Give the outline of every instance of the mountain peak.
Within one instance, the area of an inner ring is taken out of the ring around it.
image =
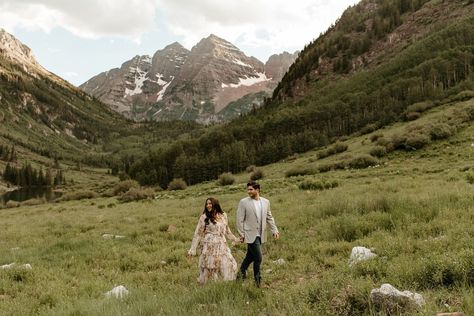
[[[11,34],[0,28],[0,56],[5,57],[22,66],[24,70],[32,74],[31,71],[40,73],[45,74],[51,74],[37,62],[32,51],[29,47],[25,45],[15,37]]]
[[[12,35],[4,30],[0,28],[0,53],[5,56],[20,63],[37,64],[31,49],[22,43]]]
[[[170,44],[164,47],[163,50],[181,50],[185,49],[180,43],[176,41],[176,42]]]

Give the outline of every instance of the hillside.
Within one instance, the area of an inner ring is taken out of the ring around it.
[[[348,147],[343,152],[320,159],[322,153],[333,146],[293,156],[289,159],[263,167],[262,194],[271,201],[273,214],[282,236],[279,241],[269,240],[265,247],[263,262],[263,288],[258,290],[250,280],[243,283],[213,283],[200,287],[195,280],[198,275],[197,258],[187,261],[186,256],[204,201],[209,196],[217,197],[229,217],[231,229],[235,232],[235,212],[239,200],[246,195],[245,188],[249,173],[236,174],[236,183],[225,187],[212,180],[183,190],[157,192],[155,199],[122,204],[114,197],[3,209],[0,251],[0,265],[17,264],[16,268],[0,270],[0,309],[7,314],[61,315],[70,314],[102,315],[126,313],[148,315],[164,314],[211,315],[251,315],[262,313],[273,315],[332,315],[349,316],[387,314],[432,315],[443,312],[463,312],[466,316],[474,313],[473,272],[474,260],[472,216],[473,212],[472,193],[474,174],[472,163],[474,125],[465,121],[467,112],[474,113],[474,100],[451,103],[425,110],[416,121],[395,123],[377,131],[340,141]],[[450,135],[415,150],[396,150],[384,156],[371,168],[347,168],[290,177],[289,171],[316,170],[371,152],[379,140],[438,125],[442,119],[459,128]],[[370,300],[370,291],[388,282],[400,290],[416,292],[423,296],[425,304],[417,310],[401,305],[386,310]],[[371,247],[378,257],[349,266],[350,249],[356,246]],[[129,296],[121,300],[107,299],[104,294],[119,284],[130,290]],[[238,263],[242,262],[247,247],[237,244],[230,248]],[[20,268],[24,264],[31,264],[32,270]]]
[[[210,129],[199,139],[180,142],[169,147],[167,151],[151,155],[131,167],[130,175],[144,184],[159,184],[164,187],[174,178],[182,176],[189,184],[217,178],[220,173],[228,171],[238,172],[253,164],[263,165],[331,143],[340,137],[368,133],[393,122],[416,118],[418,112],[457,100],[470,99],[474,90],[474,26],[473,3],[466,1],[383,1],[367,0],[347,10],[334,26],[304,49],[276,90],[273,99],[269,100],[260,108],[227,124]],[[367,64],[357,68],[341,67],[340,58],[348,55],[351,45],[339,45],[345,35],[358,34],[370,37],[370,42],[364,50],[355,51],[351,60],[367,56]],[[155,172],[142,172],[151,164],[157,167]],[[332,55],[332,62],[319,65],[319,61],[328,59]],[[438,18],[441,11],[450,13]],[[305,82],[304,89],[300,82],[302,77]],[[167,159],[171,154],[175,159]]]

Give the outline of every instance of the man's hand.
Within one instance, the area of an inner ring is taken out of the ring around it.
[[[240,242],[243,243],[244,243],[245,239],[245,237],[243,236],[240,237]]]
[[[280,239],[280,235],[277,231],[277,233],[273,234],[275,240],[279,240]]]

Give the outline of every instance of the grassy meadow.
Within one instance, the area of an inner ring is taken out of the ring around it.
[[[466,126],[449,138],[431,143],[418,150],[392,152],[381,158],[378,165],[364,169],[347,169],[285,178],[285,173],[292,168],[311,167],[337,161],[353,154],[367,153],[373,146],[369,134],[347,139],[347,151],[319,160],[315,150],[262,168],[265,176],[261,181],[262,195],[270,199],[274,216],[281,232],[281,239],[264,244],[263,287],[257,290],[252,281],[220,283],[213,282],[205,286],[197,285],[197,257],[189,262],[186,257],[198,218],[208,196],[216,196],[229,216],[231,227],[235,233],[235,212],[238,201],[245,196],[246,173],[236,175],[236,184],[221,187],[215,181],[189,187],[181,191],[160,191],[155,199],[121,204],[116,197],[68,201],[0,210],[0,264],[31,264],[32,270],[17,268],[0,270],[0,315],[200,315],[205,313],[217,315],[379,315],[369,300],[370,290],[388,282],[402,291],[407,290],[422,294],[426,302],[424,309],[407,312],[403,315],[434,315],[438,312],[462,311],[467,315],[474,315],[474,164],[474,126]],[[348,261],[353,246],[371,247],[378,256],[349,268]],[[105,298],[104,293],[121,284],[131,292],[122,300]],[[328,189],[301,190],[299,185],[305,181],[336,183]],[[432,109],[419,119],[421,123],[435,119],[452,107]],[[230,247],[240,265],[246,250],[244,244]],[[407,127],[405,122],[376,132],[389,135]],[[103,239],[103,234],[121,235],[125,238]],[[285,259],[285,264],[279,265],[273,261]],[[471,107],[473,101],[464,104]]]

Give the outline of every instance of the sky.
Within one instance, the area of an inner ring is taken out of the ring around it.
[[[49,70],[76,85],[80,85],[92,77],[104,71],[119,67],[126,61],[137,55],[152,55],[157,51],[176,41],[189,50],[203,38],[214,34],[232,43],[249,56],[254,56],[265,63],[272,54],[302,50],[304,46],[316,38],[338,19],[346,8],[359,2],[358,0],[145,0],[0,0],[0,27],[12,34],[33,50],[35,56],[39,63]]]

